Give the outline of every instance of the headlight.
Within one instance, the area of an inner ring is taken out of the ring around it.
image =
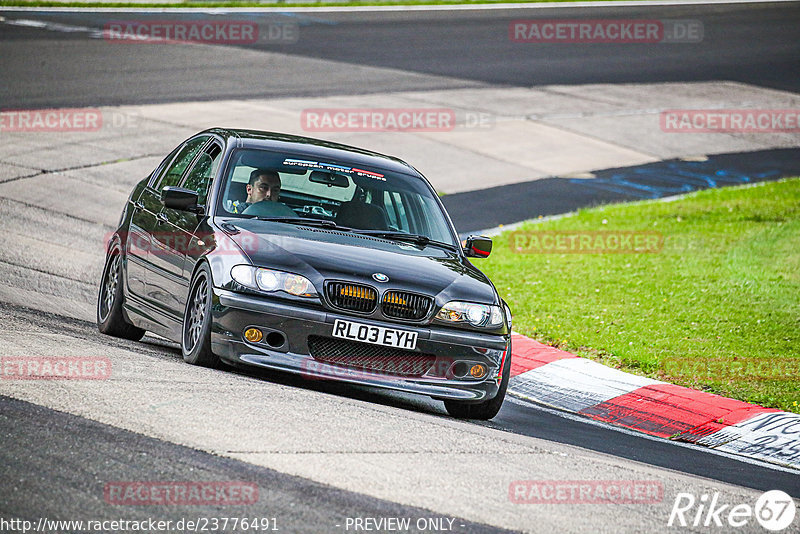
[[[255,277],[258,288],[264,291],[270,292],[277,291],[280,287],[279,275],[277,272],[265,269],[257,269]]]
[[[443,306],[437,315],[437,319],[444,321],[458,323],[467,323],[475,327],[480,327],[495,328],[503,325],[503,313],[500,307],[488,305],[456,301],[452,301]]]
[[[231,275],[234,280],[246,287],[268,292],[284,291],[295,296],[308,297],[318,296],[312,284],[307,278],[296,274],[245,265],[236,265],[231,270]]]
[[[257,289],[257,286],[255,282],[255,268],[247,265],[236,265],[231,270],[231,275],[234,280],[242,285],[253,289]]]

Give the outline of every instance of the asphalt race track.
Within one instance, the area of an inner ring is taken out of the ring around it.
[[[0,518],[47,519],[195,519],[227,516],[274,518],[281,532],[354,532],[347,519],[405,517],[428,526],[408,531],[499,532],[686,532],[694,529],[666,527],[676,493],[719,494],[725,503],[753,503],[762,491],[779,488],[800,500],[800,477],[796,471],[626,432],[509,397],[497,418],[487,423],[455,421],[434,400],[259,371],[212,371],[184,364],[178,347],[150,335],[138,344],[99,335],[91,315],[103,260],[101,241],[119,215],[119,199],[140,176],[121,176],[108,183],[108,198],[57,185],[85,172],[84,181],[100,188],[103,166],[84,165],[76,154],[87,146],[76,143],[42,147],[68,174],[40,165],[36,174],[0,175],[0,355],[84,355],[108,357],[114,363],[111,378],[100,381],[0,381]],[[798,3],[753,4],[585,9],[568,8],[443,11],[240,13],[214,16],[299,26],[302,38],[291,44],[258,43],[236,46],[138,46],[108,43],[96,35],[109,20],[135,17],[129,13],[0,11],[0,109],[135,105],[264,98],[325,97],[497,87],[506,88],[559,85],[729,81],[793,93],[800,93],[800,11]],[[609,186],[617,176],[670,165],[660,161],[599,171],[591,186],[574,177],[555,177],[444,196],[460,231],[484,229],[540,214],[560,213],[595,203],[666,196],[670,191],[615,190]],[[511,20],[538,18],[700,19],[705,29],[704,47],[676,44],[646,47],[631,44],[546,46],[533,50],[504,39]],[[257,503],[244,506],[121,506],[104,499],[104,486],[113,481],[246,481],[259,487]],[[535,505],[510,502],[509,485],[518,480],[649,480],[663,485],[663,499],[650,505]],[[708,172],[734,168],[764,180],[800,174],[800,156],[796,147],[716,155],[701,163]],[[104,161],[152,168],[158,151],[125,146],[124,139]],[[166,116],[153,135],[170,136],[182,126]],[[0,131],[0,142],[23,154],[25,143]],[[476,218],[469,207],[486,198],[492,208]],[[764,532],[753,521],[738,532]],[[177,15],[161,13],[148,15],[163,21]],[[520,198],[527,199],[525,212],[515,211]]]
[[[7,469],[4,479],[18,481],[19,486],[4,495],[2,515],[36,519],[42,516],[54,519],[68,515],[77,517],[78,511],[85,517],[105,517],[107,505],[96,497],[103,494],[103,484],[98,482],[98,462],[103,465],[102,476],[111,476],[116,480],[150,480],[155,473],[164,480],[183,480],[200,477],[204,480],[248,480],[265,489],[256,509],[248,509],[248,515],[280,519],[279,530],[293,532],[317,532],[338,527],[345,517],[411,517],[414,522],[430,515],[428,511],[400,505],[351,492],[334,489],[311,481],[176,445],[5,397],[1,397],[3,427],[14,429],[14,435],[3,434],[2,460]],[[179,507],[164,506],[156,512],[140,507],[125,516],[133,520],[142,520],[152,517],[176,522],[185,517],[187,512]],[[229,513],[225,506],[196,506],[191,508],[195,517],[220,517]],[[464,532],[502,532],[502,530],[457,519],[458,530]],[[45,469],[50,478],[32,477],[30,473]]]
[[[363,13],[231,14],[222,19],[298,24],[301,38],[293,44],[256,43],[245,47],[281,56],[266,55],[258,62],[225,46],[214,50],[185,47],[147,47],[113,43],[114,54],[102,39],[87,39],[87,31],[44,33],[25,26],[0,25],[3,51],[0,68],[6,74],[0,93],[4,108],[114,105],[204,99],[375,93],[391,91],[484,85],[525,86],[564,84],[731,80],[797,92],[800,88],[800,59],[795,45],[800,37],[800,11],[794,2],[773,4],[584,9],[458,11]],[[543,18],[623,18],[700,20],[704,26],[703,47],[680,43],[651,46],[618,43],[603,47],[592,44],[523,46],[506,38],[511,20]],[[177,16],[163,13],[143,15],[64,13],[59,15],[5,12],[7,20],[36,18],[78,28],[101,30],[110,20],[169,19]],[[366,66],[393,70],[378,77],[359,69]],[[326,59],[333,63],[310,63],[308,59]]]
[[[758,465],[577,420],[510,399],[493,422],[482,424],[452,422],[435,401],[311,381],[268,372],[240,373],[198,370],[183,363],[177,349],[150,337],[139,343],[100,338],[90,323],[3,305],[0,311],[5,327],[17,342],[11,344],[13,355],[20,344],[30,353],[43,353],[34,346],[57,339],[64,353],[108,354],[114,363],[114,377],[103,393],[93,389],[60,393],[71,412],[96,413],[90,419],[42,407],[53,404],[51,384],[44,384],[28,403],[1,396],[3,429],[0,440],[8,492],[0,506],[0,517],[15,516],[35,522],[39,519],[145,519],[153,516],[164,520],[237,515],[238,509],[224,506],[191,506],[129,507],[109,505],[103,498],[103,486],[112,481],[195,480],[247,481],[258,485],[261,499],[245,509],[248,516],[277,517],[282,530],[294,532],[335,532],[347,517],[432,517],[437,512],[459,522],[455,532],[496,532],[497,527],[476,524],[451,512],[441,513],[441,505],[415,507],[398,505],[393,498],[375,498],[358,491],[338,489],[263,466],[263,456],[279,455],[279,463],[299,461],[315,463],[322,450],[332,472],[337,461],[354,471],[347,478],[384,472],[384,478],[408,487],[389,488],[389,495],[415,490],[427,494],[442,487],[462,495],[450,478],[475,486],[468,494],[498,491],[496,481],[476,482],[454,465],[474,461],[476,448],[487,467],[496,463],[485,455],[500,454],[504,461],[502,480],[537,478],[576,480],[638,477],[663,480],[667,492],[721,489],[726,496],[738,494],[733,488],[741,485],[762,491],[779,488],[797,495],[797,474]],[[660,531],[664,504],[642,514],[637,511],[620,529]],[[547,512],[551,526],[581,531],[594,524],[589,516],[572,518],[557,510]],[[413,474],[421,462],[436,473],[443,468],[457,471],[440,479],[425,470]],[[597,509],[605,521],[614,521],[614,506]],[[393,466],[407,462],[411,473],[398,477]],[[687,478],[678,472],[697,474],[702,478]],[[383,458],[377,467],[369,457]],[[516,520],[516,530],[529,529]],[[9,387],[12,397],[22,393]],[[147,437],[154,432],[166,439]],[[226,406],[216,405],[222,395]],[[248,393],[264,397],[247,399]],[[516,513],[538,512],[529,508]]]

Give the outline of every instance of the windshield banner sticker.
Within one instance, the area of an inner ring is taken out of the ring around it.
[[[353,174],[363,177],[373,178],[379,180],[386,181],[384,175],[366,170],[319,162],[288,158],[283,161],[283,165],[288,166],[294,166],[315,169],[321,169],[336,172],[341,172]]]

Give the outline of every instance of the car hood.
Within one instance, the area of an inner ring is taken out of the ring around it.
[[[320,292],[325,280],[340,280],[365,283],[382,291],[389,288],[416,292],[434,296],[439,307],[451,299],[490,304],[499,304],[497,293],[487,277],[456,252],[432,245],[423,246],[329,229],[247,219],[228,221],[226,226],[238,228],[236,233],[228,233],[246,253],[254,265],[297,273],[308,277]],[[378,282],[373,277],[377,272],[388,276],[388,282]]]

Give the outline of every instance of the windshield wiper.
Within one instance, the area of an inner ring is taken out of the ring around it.
[[[451,244],[431,239],[427,236],[418,234],[412,234],[403,232],[395,231],[369,230],[356,230],[353,232],[365,235],[374,236],[400,241],[406,241],[422,245],[423,246],[432,245],[451,250],[458,251],[457,247]]]
[[[317,226],[329,228],[334,228],[340,230],[349,231],[350,229],[346,227],[338,225],[333,221],[323,219],[319,219],[300,217],[264,217],[256,216],[255,218],[262,221],[277,222],[310,226]]]

